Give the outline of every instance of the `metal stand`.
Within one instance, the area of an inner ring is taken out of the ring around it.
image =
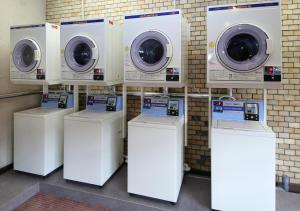
[[[73,88],[74,103],[74,112],[77,112],[79,109],[79,87],[78,85],[74,85]]]
[[[126,137],[127,129],[127,88],[126,84],[123,84],[123,90],[122,88],[123,96],[123,139],[127,138]]]
[[[49,90],[49,86],[45,84],[43,86],[43,94],[47,94]]]

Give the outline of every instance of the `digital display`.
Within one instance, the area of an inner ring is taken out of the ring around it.
[[[179,106],[179,102],[174,100],[170,100],[168,103],[168,109],[171,110],[178,110]]]
[[[257,104],[251,103],[253,104],[245,104],[245,114],[258,114],[258,104]]]
[[[59,102],[65,104],[67,103],[67,97],[69,96],[65,95],[61,95],[60,98]]]
[[[112,97],[109,97],[107,100],[107,106],[113,106],[113,108],[116,104],[116,98]]]

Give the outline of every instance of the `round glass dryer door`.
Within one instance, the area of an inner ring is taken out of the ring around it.
[[[41,57],[40,49],[36,42],[33,40],[29,39],[25,39],[20,41],[15,45],[12,56],[14,64],[19,71],[23,72],[30,72],[36,69],[40,63]]]
[[[145,73],[154,73],[159,71],[163,68],[170,62],[170,58],[172,55],[171,43],[167,37],[161,33],[156,31],[149,31],[143,33],[136,37],[131,46],[130,52],[133,63],[139,70]]]
[[[83,73],[88,71],[92,69],[96,64],[98,57],[98,50],[96,45],[94,41],[91,39],[87,37],[83,36],[76,36],[71,39],[66,46],[64,56],[65,56],[65,60],[69,68],[78,73]]]
[[[223,66],[233,71],[240,72],[247,72],[255,70],[263,65],[267,60],[269,56],[268,49],[268,37],[264,31],[257,27],[253,25],[247,24],[240,24],[231,27],[224,32],[219,39],[217,45],[216,52],[219,60]]]

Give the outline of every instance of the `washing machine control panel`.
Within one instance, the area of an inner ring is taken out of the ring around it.
[[[215,120],[225,120],[246,121],[263,121],[264,119],[264,106],[263,101],[251,101],[229,100],[213,100],[212,103],[212,118]]]
[[[184,113],[184,102],[183,98],[178,98],[159,96],[153,96],[151,97],[144,97],[143,102],[143,106],[142,113],[144,114],[156,116],[182,116]]]
[[[113,95],[105,94],[91,94],[87,97],[86,108],[87,110],[94,111],[104,112],[105,111],[120,111],[122,110],[123,104],[122,96]]]
[[[74,104],[73,99],[73,95],[68,93],[61,93],[49,92],[51,93],[46,93],[42,95],[41,106],[43,108],[69,108],[73,107]]]
[[[275,66],[265,66],[264,69],[264,81],[268,82],[268,81],[272,82],[275,81],[279,81],[280,83],[281,79],[281,67]]]

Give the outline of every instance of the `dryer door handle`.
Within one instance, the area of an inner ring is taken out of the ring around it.
[[[98,56],[98,50],[95,46],[93,49],[92,47],[92,59],[97,60]]]
[[[166,44],[166,48],[167,52],[166,53],[166,57],[168,58],[172,57],[172,46],[170,44]]]
[[[41,56],[40,51],[38,50],[34,50],[34,59],[35,61],[39,61]]]
[[[266,50],[266,54],[271,54],[273,50],[272,41],[271,39],[266,39],[267,49]]]

